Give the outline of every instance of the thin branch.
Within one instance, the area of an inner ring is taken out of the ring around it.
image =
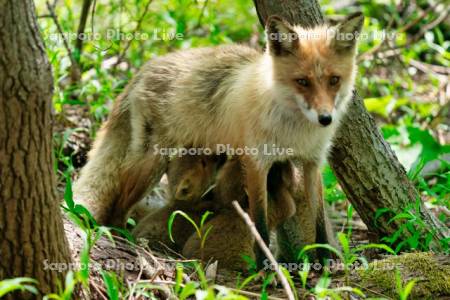
[[[93,35],[94,33],[94,20],[96,5],[97,1],[95,0],[93,0],[93,5],[91,13],[91,31]]]
[[[234,207],[238,213],[246,223],[259,246],[269,260],[271,264],[275,267],[276,273],[282,285],[289,300],[294,300],[295,298],[291,287],[288,282],[287,279],[281,271],[273,255],[267,246],[264,242],[251,219],[247,213],[243,210],[237,201],[233,201],[232,203]]]
[[[92,0],[84,0],[83,2],[81,15],[80,16],[80,20],[77,32],[77,38],[75,44],[75,48],[77,56],[76,58],[78,62],[79,62],[82,51],[83,42],[84,42],[82,38],[81,39],[82,34],[84,34],[88,16],[89,15],[89,11],[92,4]]]
[[[116,62],[113,66],[113,69],[116,69],[119,64],[121,63],[124,58],[126,54],[126,53],[131,45],[133,39],[128,39],[126,44],[123,50],[119,56]],[[148,13],[149,7],[152,2],[152,0],[149,0],[147,3],[141,16],[138,20],[135,29],[131,32],[135,33],[139,30],[146,15]]]
[[[69,46],[68,42],[56,15],[55,13],[54,6],[49,3],[49,1],[46,1],[46,4],[50,14],[50,16],[53,20],[57,28],[58,33],[61,35],[63,42],[65,48],[67,52],[72,65],[76,63],[74,59],[73,54]],[[53,3],[56,4],[56,1]]]
[[[399,33],[405,32],[417,24],[422,20],[440,4],[441,3],[437,2],[435,3],[424,10],[422,10],[421,14],[416,18],[411,21],[400,28],[398,30]]]
[[[436,27],[448,17],[449,11],[444,9],[438,17],[429,23],[424,25],[418,33],[412,36],[404,45],[391,47],[387,42],[388,50],[384,46],[383,40],[381,43],[358,56],[358,62],[365,60],[370,60],[376,57],[381,57],[385,53],[391,53],[383,57],[395,56],[398,52],[391,52],[391,50],[397,50],[411,45],[417,42],[428,31]],[[394,30],[395,35],[404,32],[424,18],[422,13],[418,18],[409,23],[395,31]],[[439,3],[427,9],[424,13],[428,13],[431,9],[433,11],[437,7]]]
[[[438,76],[449,75],[450,75],[450,68],[448,67],[437,65],[430,64],[419,61],[412,59],[409,60],[410,65],[416,68],[425,73],[429,73],[431,72]]]
[[[97,285],[97,284],[93,279],[92,281],[91,279],[90,284],[97,292],[99,296],[100,295],[104,300],[108,300],[108,299],[105,295],[105,291],[101,286]],[[88,297],[85,299],[89,299]]]
[[[197,23],[195,27],[196,28],[200,28],[201,26],[201,22],[205,13],[208,3],[208,0],[204,0],[204,3],[202,7],[201,12],[198,18]]]
[[[449,12],[447,9],[444,9],[444,10],[440,16],[431,22],[423,26],[418,34],[419,38],[418,39],[428,31],[436,27],[442,22],[448,18]]]
[[[38,15],[37,18],[39,19],[48,18],[52,18],[51,14],[44,14],[42,15]]]

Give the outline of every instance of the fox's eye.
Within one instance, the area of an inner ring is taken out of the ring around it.
[[[336,85],[338,82],[339,84],[340,77],[338,76],[332,76],[330,79],[329,83],[331,83],[329,84],[333,86]]]
[[[304,87],[308,87],[310,84],[309,80],[305,78],[301,78],[296,80],[299,85]]]

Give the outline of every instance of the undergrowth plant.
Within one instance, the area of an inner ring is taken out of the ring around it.
[[[364,267],[368,267],[368,262],[366,258],[360,255],[361,252],[368,249],[381,249],[387,252],[395,255],[395,252],[388,246],[384,244],[380,244],[372,243],[355,247],[350,247],[350,239],[348,234],[341,232],[337,235],[340,246],[340,250],[328,244],[314,244],[305,246],[300,252],[298,256],[298,260],[301,260],[306,254],[309,251],[317,249],[324,249],[329,251],[335,254],[343,265],[343,269],[344,271],[346,284],[349,285],[350,282],[349,279],[351,267],[355,262],[360,261]]]
[[[222,300],[247,300],[248,298],[239,294],[240,290],[233,290],[223,286],[214,284],[210,284],[203,269],[202,264],[193,261],[194,271],[200,281],[189,281],[183,284],[183,279],[185,276],[184,271],[184,267],[180,262],[176,266],[176,271],[175,282],[172,288],[176,296],[181,300],[189,299],[196,298],[194,299],[215,300],[217,299]]]
[[[204,246],[206,242],[206,239],[209,233],[212,228],[212,225],[205,227],[205,223],[207,219],[213,213],[207,210],[202,216],[198,225],[187,213],[180,210],[175,210],[170,216],[168,222],[168,227],[169,237],[172,242],[175,242],[172,234],[173,224],[175,220],[176,216],[180,216],[187,220],[194,228],[197,235],[200,240],[200,256],[202,262],[204,259]]]
[[[396,271],[395,275],[396,281],[396,288],[399,298],[399,300],[407,300],[414,286],[417,281],[416,279],[413,279],[407,282],[405,286],[403,286],[402,279],[400,272],[397,268]]]
[[[449,253],[449,246],[450,238],[442,238],[439,245],[433,244],[433,238],[435,234],[435,230],[429,227],[421,215],[421,200],[417,199],[415,202],[408,205],[401,211],[395,212],[390,209],[384,208],[376,211],[376,217],[377,219],[386,214],[390,213],[391,217],[388,222],[388,224],[394,222],[401,222],[396,231],[389,236],[382,237],[381,240],[392,246],[395,246],[395,253],[405,250],[410,250],[429,251],[432,247],[439,248],[444,252]],[[402,239],[399,243],[400,237]]]
[[[0,298],[1,298],[7,294],[16,291],[27,291],[33,294],[38,294],[38,291],[35,286],[39,283],[35,280],[35,279],[23,277],[18,277],[16,278],[0,280]]]

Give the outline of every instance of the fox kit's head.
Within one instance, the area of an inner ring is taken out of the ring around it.
[[[309,121],[323,126],[327,126],[337,119],[344,110],[350,97],[354,82],[356,49],[356,38],[361,29],[364,17],[360,12],[347,17],[344,21],[334,26],[328,26],[324,25],[309,29],[290,25],[279,17],[273,16],[269,18],[266,27],[266,32],[268,40],[267,50],[271,63],[274,83],[278,89],[283,91],[283,96],[279,99],[293,109],[301,111]]]
[[[185,155],[181,157],[177,157],[169,162],[167,173],[168,180],[169,194],[172,200],[179,201],[192,201],[192,202],[201,200],[201,196],[212,186],[215,180],[215,175],[220,167],[226,162],[226,155],[204,155]]]

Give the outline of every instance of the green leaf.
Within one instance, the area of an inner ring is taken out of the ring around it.
[[[242,290],[243,289],[251,282],[258,278],[259,278],[260,274],[258,273],[254,273],[256,274],[253,274],[244,279],[242,283],[238,286],[238,289]]]
[[[127,229],[115,227],[112,227],[110,228],[117,232],[121,234],[127,241],[133,244],[135,243],[135,239],[134,237]]]
[[[365,298],[365,294],[359,289],[358,288],[343,286],[345,287],[338,287],[333,290],[340,293],[344,292],[348,292],[356,294],[364,298]]]
[[[353,248],[353,252],[360,252],[366,249],[372,249],[376,248],[384,250],[394,255],[396,254],[394,250],[390,247],[384,244],[378,244],[373,243],[369,244],[363,245]]]
[[[200,244],[201,249],[203,249],[206,241],[207,237],[212,229],[214,228],[212,227],[214,226],[210,225],[202,236],[201,241],[201,246]]]
[[[5,279],[1,281],[0,282],[0,298],[9,293],[15,291],[19,290],[22,291],[27,291],[33,294],[38,294],[38,293],[37,289],[32,285],[37,285],[38,281],[34,279],[25,277],[16,277],[18,278],[9,279]]]
[[[208,217],[213,214],[212,212],[208,211],[206,211],[202,216],[200,223],[200,227],[204,227],[203,226]]]
[[[106,291],[109,300],[119,300],[119,292],[118,281],[115,274],[111,272],[107,272],[103,270],[102,269],[101,273],[104,283],[105,283]]]
[[[65,203],[66,203],[69,210],[73,210],[75,208],[75,204],[73,198],[72,184],[70,174],[66,173],[65,175],[66,179],[66,184],[65,188],[64,197]]]
[[[129,226],[134,227],[136,226],[136,221],[132,218],[128,218],[127,223],[127,225],[131,225]]]
[[[176,266],[176,270],[175,285],[174,289],[176,294],[179,294],[181,286],[183,279],[183,265],[179,263],[177,263]]]
[[[329,250],[331,252],[335,253],[341,260],[341,261],[345,262],[344,258],[341,252],[339,251],[335,248],[327,244],[311,244],[313,245],[308,245],[304,247],[303,248],[299,254],[298,253],[297,259],[300,260],[306,253],[308,251],[320,248],[323,249]]]
[[[172,235],[173,222],[174,222],[176,216],[179,215],[181,216],[191,223],[193,227],[194,227],[199,238],[201,238],[201,232],[199,228],[195,222],[189,215],[184,212],[180,210],[175,210],[170,216],[168,221],[168,225],[169,237],[172,242],[175,242]]]
[[[297,288],[296,290],[296,288],[293,280],[292,277],[287,269],[281,266],[280,265],[280,269],[287,280],[293,292],[294,296],[295,299],[298,300]]]
[[[392,210],[388,208],[379,208],[381,209],[377,209],[375,215],[375,226],[378,226],[377,222],[380,217],[386,213],[391,212],[392,212]]]
[[[393,101],[393,97],[390,95],[386,96],[377,98],[368,98],[364,99],[364,103],[366,107],[369,112],[376,113],[384,117],[388,117],[391,112],[392,111],[394,102]]]
[[[74,273],[71,269],[66,275],[65,280],[65,284],[64,291],[62,297],[62,299],[67,300],[71,300],[74,289],[77,283],[77,281],[74,277]]]
[[[200,284],[202,288],[206,290],[208,286],[208,284],[206,276],[204,271],[200,263],[195,262],[195,269],[197,273],[200,280]]]
[[[350,258],[351,254],[349,243],[349,241],[346,234],[342,232],[339,232],[337,237],[342,247],[343,252],[345,259],[344,263],[345,262]]]
[[[100,226],[96,229],[95,234],[95,236],[93,242],[94,245],[102,236],[105,236],[110,240],[113,245],[114,248],[115,246],[115,242],[113,237],[109,228],[105,226]]]
[[[402,300],[406,300],[412,291],[412,290],[415,285],[417,281],[418,280],[414,279],[410,281],[409,281],[405,287],[404,287],[402,295]]]
[[[302,286],[305,290],[306,286],[307,280],[310,270],[311,266],[310,266],[308,257],[305,257],[303,261],[303,265],[302,270],[298,272],[302,283]]]
[[[257,265],[255,260],[251,257],[247,255],[243,254],[241,254],[241,258],[246,262],[247,268],[250,274],[257,273]]]
[[[408,212],[404,212],[396,215],[392,218],[389,220],[387,224],[389,224],[393,222],[394,221],[404,219],[411,220],[415,218],[415,216]]]
[[[198,287],[198,283],[194,282],[190,281],[192,282],[188,282],[182,289],[180,295],[179,293],[179,298],[180,300],[184,300],[194,295],[195,295],[196,291]]]
[[[85,287],[88,287],[89,283],[88,282],[89,278],[90,260],[90,249],[91,249],[88,241],[85,241],[85,243],[81,251],[80,256],[81,269],[79,270],[78,274],[82,283]]]

